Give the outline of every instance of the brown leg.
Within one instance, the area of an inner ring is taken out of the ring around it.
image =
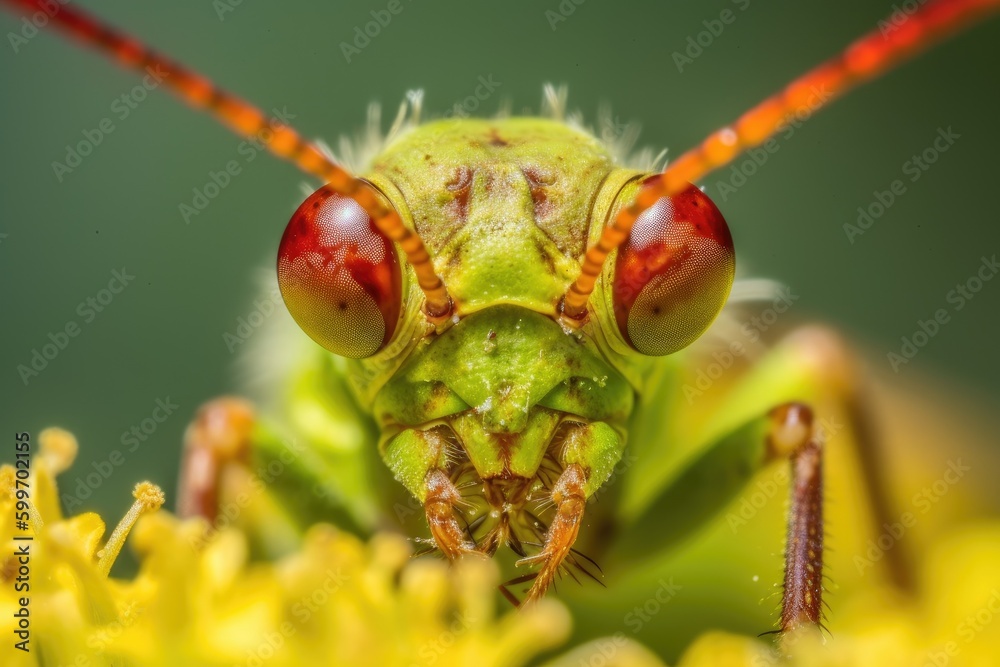
[[[824,327],[808,326],[791,333],[787,341],[797,347],[805,363],[810,366],[818,383],[830,388],[843,409],[847,418],[867,495],[872,507],[875,526],[883,526],[893,522],[898,515],[890,498],[885,452],[880,445],[880,436],[873,413],[871,393],[861,364],[846,342],[835,332]],[[903,544],[885,553],[884,563],[891,579],[902,591],[913,591],[915,577],[909,551]]]
[[[178,493],[177,510],[179,517],[190,517],[199,516],[214,522],[218,511],[220,487],[227,467],[231,464],[247,461],[250,448],[250,438],[255,418],[252,406],[244,400],[232,397],[222,397],[203,404],[185,433]]]
[[[425,482],[427,491],[424,505],[427,520],[433,539],[444,555],[451,560],[468,553],[476,553],[475,545],[466,540],[465,534],[458,521],[455,506],[462,502],[460,493],[446,473],[439,469],[432,469],[427,475]]]
[[[780,630],[783,634],[807,624],[821,626],[822,615],[824,526],[823,521],[823,487],[822,444],[814,426],[812,411],[804,404],[790,403],[777,408],[770,413],[773,423],[769,444],[774,455],[788,457],[792,466],[791,496],[785,557],[785,569]]]
[[[556,514],[550,525],[542,551],[538,554],[518,561],[518,565],[542,564],[525,601],[527,603],[541,599],[554,580],[557,573],[564,560],[569,554],[578,534],[587,499],[584,490],[587,478],[582,466],[578,464],[570,464],[561,474],[552,490],[552,499],[556,506]]]

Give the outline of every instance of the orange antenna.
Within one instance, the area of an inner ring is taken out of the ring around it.
[[[204,77],[155,52],[140,42],[65,4],[39,0],[0,0],[26,10],[45,12],[56,25],[74,38],[104,53],[123,66],[138,71],[153,68],[162,75],[165,84],[193,107],[204,110],[241,136],[259,140],[271,153],[294,164],[305,172],[322,180],[339,194],[352,198],[371,216],[374,224],[384,235],[401,246],[417,276],[418,283],[426,298],[424,312],[431,321],[442,321],[452,314],[452,302],[440,277],[436,274],[425,246],[417,234],[404,226],[397,212],[384,204],[372,187],[329,159],[312,143],[302,137],[296,130],[274,117],[270,117],[251,104],[217,87]]]
[[[660,198],[678,193],[692,182],[725,165],[744,151],[765,141],[775,133],[789,116],[803,109],[815,109],[853,87],[869,80],[948,35],[974,23],[988,13],[1000,9],[1000,0],[932,0],[901,22],[892,24],[892,31],[872,31],[853,43],[839,55],[814,68],[744,114],[734,123],[714,132],[700,144],[682,155],[656,177],[646,179],[634,201],[618,213],[611,225],[607,226],[596,244],[587,250],[579,276],[563,297],[562,314],[568,324],[579,323],[587,313],[587,302],[608,255],[627,239],[637,218]],[[816,91],[824,91],[824,96],[817,100]]]

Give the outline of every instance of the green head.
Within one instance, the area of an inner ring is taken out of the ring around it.
[[[330,351],[351,357],[350,381],[361,401],[371,409],[382,430],[380,449],[399,480],[424,501],[428,471],[445,470],[455,479],[467,474],[481,481],[490,504],[510,507],[526,501],[545,468],[558,470],[575,461],[588,470],[588,495],[602,484],[621,455],[634,400],[653,356],[682,348],[706,328],[724,303],[732,280],[732,244],[723,220],[706,196],[694,189],[653,208],[601,277],[588,320],[573,328],[560,319],[560,299],[580,272],[582,255],[601,233],[609,217],[628,204],[641,184],[642,172],[618,167],[607,149],[594,136],[558,121],[534,117],[487,120],[444,120],[412,128],[376,157],[366,179],[421,239],[454,304],[450,318],[435,323],[422,313],[423,292],[403,253],[381,234],[358,204],[323,187],[306,200],[289,223],[279,256],[279,278],[289,309],[306,332]]]

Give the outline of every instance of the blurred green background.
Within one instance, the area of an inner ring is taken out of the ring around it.
[[[198,403],[221,393],[241,391],[223,335],[254,310],[256,269],[271,266],[279,236],[301,196],[296,168],[264,155],[245,163],[236,137],[159,90],[121,119],[113,102],[136,85],[137,77],[66,41],[48,26],[14,52],[7,37],[1,48],[0,266],[3,327],[0,400],[6,433],[58,424],[75,432],[85,449],[67,480],[86,474],[164,399],[180,406],[125,462],[126,474],[113,474],[85,504],[115,517],[126,507],[130,487],[141,476],[173,490],[183,428]],[[385,104],[386,126],[407,89],[424,88],[426,112],[440,115],[475,91],[480,75],[501,83],[480,110],[490,114],[507,98],[514,109],[537,108],[543,82],[568,83],[571,105],[593,121],[600,103],[611,102],[616,121],[642,123],[641,145],[670,148],[673,156],[877,24],[893,5],[858,0],[825,4],[710,1],[664,3],[587,0],[553,28],[545,11],[559,12],[559,2],[403,2],[404,10],[348,64],[340,47],[387,2],[201,2],[136,3],[121,0],[77,2],[264,108],[286,108],[305,135],[334,141],[363,125],[369,101]],[[728,170],[703,182],[731,225],[744,273],[778,278],[800,296],[796,317],[832,322],[866,347],[874,368],[891,374],[885,355],[941,307],[953,318],[899,374],[904,383],[924,372],[956,381],[993,406],[1000,397],[997,335],[1000,280],[992,281],[957,313],[945,295],[978,271],[982,258],[1000,251],[1000,221],[996,211],[1000,20],[984,24],[838,102],[800,126],[737,192],[720,198],[718,184]],[[951,127],[961,137],[852,245],[842,227],[903,173],[903,163],[932,145],[939,129]],[[244,170],[188,225],[177,208],[233,158]],[[72,320],[82,331],[27,386],[16,370]],[[51,166],[106,117],[116,128],[60,183]],[[737,17],[680,73],[673,59],[726,8]],[[77,305],[96,295],[122,266],[136,279],[89,323]],[[21,19],[3,12],[0,27],[5,34],[22,30]]]

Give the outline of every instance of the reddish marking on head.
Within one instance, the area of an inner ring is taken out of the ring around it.
[[[470,194],[471,194],[472,176],[473,172],[469,167],[463,166],[456,169],[454,176],[445,186],[447,191],[454,193],[454,199],[445,206],[453,216],[460,221],[464,221],[467,217]]]
[[[546,188],[552,184],[552,178],[546,179],[534,166],[527,166],[521,169],[527,180],[534,205],[535,219],[540,220],[550,213],[553,205],[549,200]]]

